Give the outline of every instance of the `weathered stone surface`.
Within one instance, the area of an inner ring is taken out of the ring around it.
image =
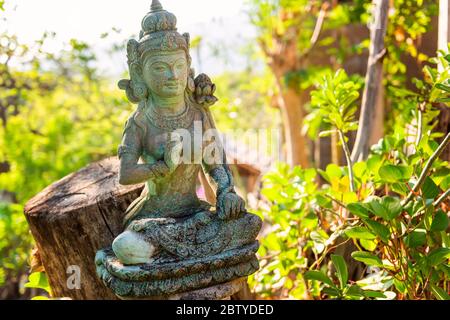
[[[144,298],[146,300],[230,300],[230,297],[245,289],[247,281],[247,278],[240,278],[232,281],[201,289],[186,292],[173,295],[169,295],[152,297]],[[124,300],[127,300],[131,298],[124,298],[120,297]]]

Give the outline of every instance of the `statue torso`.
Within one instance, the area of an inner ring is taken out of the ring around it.
[[[171,173],[166,178],[152,180],[147,182],[148,191],[145,204],[136,218],[151,217],[179,217],[186,216],[198,211],[199,207],[204,209],[204,206],[197,196],[196,192],[199,172],[201,169],[201,157],[199,161],[194,161],[190,163],[182,163]],[[175,129],[186,129],[191,137],[191,159],[194,160],[194,152],[203,146],[194,144],[194,130],[197,130],[202,125],[204,116],[200,110],[191,105],[186,112],[172,122],[164,124],[155,121],[146,109],[141,117],[141,124],[145,125],[144,135],[142,137],[142,152],[141,159],[144,163],[153,164],[164,159],[165,146],[170,142],[170,133]]]

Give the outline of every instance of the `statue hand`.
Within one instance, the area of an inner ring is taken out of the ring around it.
[[[219,195],[217,198],[217,210],[219,218],[223,220],[227,220],[236,219],[240,217],[241,213],[246,212],[245,205],[245,201],[241,197],[234,193],[230,192]]]
[[[151,171],[153,174],[155,179],[156,178],[163,178],[167,176],[170,172],[170,169],[168,165],[163,161],[159,161],[154,164],[150,166]]]
[[[195,85],[195,89],[194,96],[198,104],[202,105],[204,107],[209,107],[216,103],[218,100],[214,95],[216,88],[215,84],[213,84],[210,78],[205,74],[201,74],[196,77],[194,81]]]
[[[170,172],[174,172],[178,166],[181,162],[181,158],[183,149],[183,146],[181,142],[177,141],[171,141],[166,145],[164,153],[164,161],[168,168],[169,168]]]

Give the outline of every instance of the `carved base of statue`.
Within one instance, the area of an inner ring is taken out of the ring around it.
[[[117,296],[123,299],[138,299],[143,298],[154,299],[179,295],[206,288],[229,282],[240,278],[247,277],[259,269],[259,263],[255,256],[258,246],[257,242],[239,249],[226,251],[220,254],[201,259],[192,259],[176,263],[146,264],[131,266],[124,265],[116,258],[112,252],[107,250],[101,251],[97,254],[97,273],[107,286],[113,290]],[[209,299],[207,297],[197,294],[197,299]],[[224,297],[210,297],[222,299]]]
[[[140,298],[118,297],[122,300],[231,300],[232,296],[237,294],[246,288],[247,281],[247,277],[243,278],[240,278],[224,283],[204,288],[176,294],[151,297]]]
[[[132,222],[129,228],[136,228],[136,225],[145,226],[144,232],[126,231],[115,240],[112,247],[98,252],[96,258],[97,273],[104,283],[116,293],[120,298],[154,298],[164,296],[170,296],[220,284],[248,276],[259,269],[259,263],[255,255],[259,247],[258,242],[254,240],[261,227],[261,221],[259,217],[248,213],[243,214],[240,218],[226,221],[220,220],[215,212],[207,211],[201,211],[184,218],[146,218]],[[141,246],[151,246],[153,250],[142,250]],[[127,261],[133,264],[127,265],[122,262]],[[136,264],[137,260],[144,262]],[[138,256],[131,256],[134,252]]]

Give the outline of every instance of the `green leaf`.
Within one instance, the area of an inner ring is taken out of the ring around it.
[[[439,248],[430,252],[427,256],[427,260],[429,265],[432,266],[436,266],[440,264],[446,260],[450,258],[450,249],[448,248]]]
[[[422,187],[422,194],[425,199],[433,199],[437,197],[440,193],[440,189],[439,188],[430,177],[426,177],[425,181]]]
[[[448,216],[446,213],[441,210],[439,210],[436,214],[432,222],[430,229],[432,231],[444,231],[447,229],[449,221]]]
[[[379,155],[371,155],[367,161],[367,168],[374,174],[378,173],[379,169],[381,166],[383,162],[383,160],[381,156]]]
[[[431,285],[431,291],[438,301],[439,300],[450,300],[450,295],[443,289],[432,284]]]
[[[326,294],[331,297],[339,297],[341,296],[341,292],[336,288],[328,287],[324,287],[326,288],[323,288],[322,292]]]
[[[376,249],[377,245],[376,241],[370,240],[361,239],[359,240],[362,247],[368,251],[372,252]]]
[[[401,202],[398,198],[390,197],[391,196],[386,196],[382,198],[382,206],[386,209],[388,218],[389,221],[394,219],[398,217],[402,211],[402,207]]]
[[[367,164],[364,162],[358,162],[353,165],[353,172],[355,176],[355,177],[359,178],[363,177],[366,172],[367,168]]]
[[[449,86],[443,84],[439,83],[435,85],[435,87],[441,90],[448,92],[450,92],[450,86]]]
[[[27,282],[24,286],[27,288],[34,288],[43,289],[50,293],[50,288],[46,274],[42,272],[35,272],[30,274],[29,278],[29,282]]]
[[[353,214],[361,218],[368,218],[369,216],[369,211],[364,204],[358,203],[350,203],[347,205],[347,209]]]
[[[335,177],[335,178],[339,178],[342,177],[342,169],[338,166],[335,164],[329,164],[326,169],[326,172],[329,178],[331,179]]]
[[[385,294],[381,292],[377,291],[368,290],[364,290],[364,296],[368,297],[369,298],[381,298],[385,299],[387,298]]]
[[[369,231],[367,228],[363,227],[354,227],[345,231],[345,233],[349,238],[360,239],[372,240],[376,238],[376,235]]]
[[[351,254],[352,258],[356,260],[362,262],[367,265],[370,266],[383,267],[383,264],[381,259],[375,255],[367,252],[360,251],[356,251]]]
[[[375,215],[382,218],[386,220],[389,220],[389,215],[387,211],[381,203],[381,200],[377,198],[375,198],[369,202],[369,204],[372,210]]]
[[[376,221],[368,219],[363,219],[364,222],[384,243],[388,243],[391,233],[388,227]]]
[[[348,270],[345,261],[343,257],[339,255],[331,255],[331,259],[336,269],[336,273],[339,280],[340,281],[341,289],[343,289],[347,283],[348,279]]]
[[[390,221],[396,218],[402,212],[402,208],[400,199],[388,196],[386,196],[381,199],[377,198],[374,198],[368,203],[370,207],[375,215],[384,219],[385,220]]]
[[[413,248],[414,248],[425,245],[426,243],[426,230],[424,229],[417,229],[415,230],[405,237],[405,243],[408,247]]]
[[[361,298],[365,296],[363,289],[359,286],[357,285],[354,285],[350,286],[345,294],[346,297],[349,298]]]
[[[430,231],[433,219],[433,215],[435,208],[431,205],[430,205],[425,208],[425,211],[423,220],[426,230]]]
[[[332,280],[323,273],[323,272],[315,270],[311,270],[313,271],[309,271],[305,272],[304,277],[305,279],[310,280],[315,280],[323,283],[335,288],[336,287]]]
[[[378,172],[381,178],[386,181],[392,183],[400,181],[409,179],[411,171],[408,167],[404,166],[388,164],[386,164],[380,168]]]

